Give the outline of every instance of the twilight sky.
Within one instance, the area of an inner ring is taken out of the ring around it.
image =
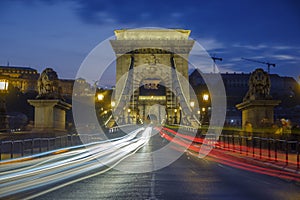
[[[34,0],[30,1],[14,0],[0,0],[0,65],[6,65],[8,61],[12,65],[33,67],[41,71],[46,67],[51,67],[55,69],[61,78],[73,78],[83,60],[92,49],[103,40],[113,35],[113,30],[124,28],[155,27],[192,29],[191,37],[203,45],[210,54],[224,58],[223,62],[217,62],[222,72],[250,72],[259,67],[266,69],[266,66],[245,61],[239,58],[243,57],[276,63],[276,68],[271,68],[271,73],[277,73],[281,75],[292,76],[297,80],[300,73],[300,1],[294,0],[229,0],[225,1],[207,0],[182,1],[174,0],[170,1],[154,0],[150,1],[132,0],[128,1],[116,0],[99,1],[93,0]]]

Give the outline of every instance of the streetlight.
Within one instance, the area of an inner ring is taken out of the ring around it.
[[[111,101],[111,107],[114,108],[116,104],[115,101]]]
[[[202,95],[203,103],[205,107],[202,107],[202,114],[203,112],[202,117],[202,124],[208,124],[208,106],[207,108],[208,104],[207,106],[209,99],[209,94],[205,93]]]
[[[209,95],[207,94],[203,94],[202,98],[203,96],[203,101],[208,101],[209,99]]]
[[[102,94],[98,94],[97,97],[98,101],[102,101],[104,99],[104,95]]]
[[[103,111],[104,110],[103,105],[103,103],[99,103],[104,100],[104,95],[100,93],[99,92],[96,96],[97,104],[96,103],[97,107],[98,109],[99,107],[100,111]]]
[[[196,102],[192,101],[191,100],[190,105],[193,109],[195,105],[195,103]]]
[[[129,125],[130,123],[130,115],[131,109],[129,107],[127,111],[128,113],[128,118],[127,119]]]
[[[7,130],[8,128],[8,122],[6,112],[6,104],[4,95],[8,92],[8,81],[5,79],[0,79],[0,92],[1,96],[0,101],[0,130]]]
[[[199,109],[197,112],[199,121],[201,122],[201,111]]]
[[[174,109],[174,114],[175,112],[174,119],[174,124],[177,124],[177,109]]]

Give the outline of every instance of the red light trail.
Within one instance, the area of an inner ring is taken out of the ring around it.
[[[276,169],[272,169],[263,167],[248,163],[245,163],[245,159],[230,155],[225,152],[233,149],[220,147],[223,146],[222,142],[217,142],[215,146],[219,149],[214,148],[208,155],[205,159],[220,163],[228,166],[248,171],[267,175],[284,179],[300,182],[300,174]],[[202,138],[193,137],[179,133],[178,133],[173,130],[166,128],[156,128],[160,133],[161,137],[162,137],[169,141],[188,149],[190,154],[198,157],[200,149],[199,145],[210,145]],[[194,143],[190,145],[190,141],[198,143],[198,145]],[[240,147],[239,145],[234,145],[238,150]],[[265,156],[261,157],[265,159],[269,158]],[[241,146],[244,148],[246,146]]]

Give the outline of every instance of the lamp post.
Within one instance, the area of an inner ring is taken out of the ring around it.
[[[174,114],[175,112],[174,119],[174,124],[177,124],[177,109],[174,109]]]
[[[7,118],[6,109],[5,95],[8,91],[8,81],[5,79],[0,79],[0,111],[0,131],[6,131],[8,128],[8,122]]]
[[[181,113],[182,110],[180,105],[179,108],[179,118],[178,123],[181,123],[182,117],[182,111]]]
[[[96,109],[99,109],[99,118],[97,118],[101,120],[101,123],[103,123],[104,118],[102,112],[104,109],[103,105],[104,95],[101,93],[96,93],[96,98],[95,96],[96,102]],[[97,112],[98,114],[98,111]]]
[[[104,95],[101,93],[97,93],[96,98],[96,103],[97,101],[100,108],[100,110],[104,110],[103,109],[102,105],[103,107],[102,103],[104,100]]]
[[[191,113],[191,117],[194,117],[194,112],[195,102],[194,101],[190,101]],[[189,125],[189,124],[188,123],[188,125]]]
[[[131,109],[129,107],[127,111],[128,113],[127,119],[128,123],[129,125],[130,123],[130,115]]]
[[[202,98],[204,107],[202,107],[202,114],[203,112],[202,117],[202,124],[208,124],[208,110],[207,106],[209,99],[209,94],[205,93],[202,95]]]
[[[197,112],[199,121],[201,122],[201,111],[199,109]]]

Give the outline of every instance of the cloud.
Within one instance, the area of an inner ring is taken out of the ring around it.
[[[247,59],[258,60],[262,60],[266,59],[266,56],[248,56]],[[242,59],[242,57],[234,57],[232,58],[231,58],[227,61],[232,62],[242,62],[246,60]]]
[[[283,45],[275,45],[271,47],[273,48],[271,49],[280,50],[299,50],[300,48],[299,46],[295,46]]]
[[[157,21],[161,25],[167,25],[174,24],[174,19],[182,22],[183,18],[183,14],[180,9],[175,8],[167,4],[163,4],[159,1],[154,0],[152,1],[134,1],[134,0],[123,2],[125,1],[115,0],[106,1],[92,0],[87,1],[85,0],[73,0],[76,4],[75,11],[80,18],[82,20],[86,23],[93,24],[104,24],[112,21],[121,24],[132,24],[136,26],[146,26],[157,25]],[[172,4],[175,5],[180,1],[173,0]],[[102,14],[105,13],[105,15]]]
[[[236,43],[231,46],[237,48],[242,48],[250,50],[260,50],[277,51],[294,50],[299,50],[300,48],[299,46],[285,45],[276,44],[278,45],[271,44],[271,45],[265,43],[259,44],[244,44]]]
[[[210,51],[215,50],[222,49],[224,48],[224,44],[216,39],[214,38],[199,38],[195,40],[200,43],[204,48],[205,50]]]
[[[184,28],[192,30],[192,36],[212,55],[223,58],[222,62],[217,63],[227,71],[249,71],[257,64],[241,60],[241,57],[262,61],[268,61],[276,63],[281,73],[289,73],[293,77],[295,73],[290,68],[280,67],[292,63],[295,68],[300,66],[298,56],[300,52],[299,35],[300,31],[299,20],[287,9],[282,9],[281,17],[277,20],[278,12],[279,4],[275,2],[271,5],[268,3],[260,2],[258,7],[257,2],[240,5],[240,9],[235,9],[236,2],[208,1],[187,1],[183,4],[178,0],[167,2],[158,0],[142,1],[133,0],[129,1],[113,0],[108,1],[100,0],[34,0],[30,1],[14,0],[0,0],[0,20],[3,30],[2,34],[5,50],[2,57],[9,57],[8,52],[12,51],[11,55],[17,56],[17,51],[31,49],[39,53],[45,51],[46,57],[37,56],[33,53],[19,53],[23,56],[27,54],[39,65],[45,65],[62,66],[61,62],[66,62],[62,65],[76,65],[74,58],[53,49],[59,49],[70,53],[76,49],[81,56],[101,40],[112,34],[114,29],[148,27]],[[270,8],[267,10],[263,9],[265,3]],[[47,12],[50,7],[54,8],[52,12]],[[264,11],[252,13],[256,9]],[[207,59],[207,64],[211,63],[211,59]],[[195,52],[199,55],[203,52]],[[19,61],[22,65],[25,61]],[[72,71],[66,68],[65,71]],[[50,48],[51,52],[46,52]],[[48,55],[52,55],[50,60]],[[39,38],[44,39],[40,42]],[[41,44],[45,47],[40,48]]]
[[[233,44],[232,46],[238,48],[243,48],[251,50],[259,50],[268,48],[270,46],[268,46],[264,44],[253,45],[247,44],[243,44],[235,43],[237,44]]]
[[[280,54],[282,55],[274,55],[270,56],[272,57],[279,60],[299,60],[299,58],[291,55],[286,55]]]

